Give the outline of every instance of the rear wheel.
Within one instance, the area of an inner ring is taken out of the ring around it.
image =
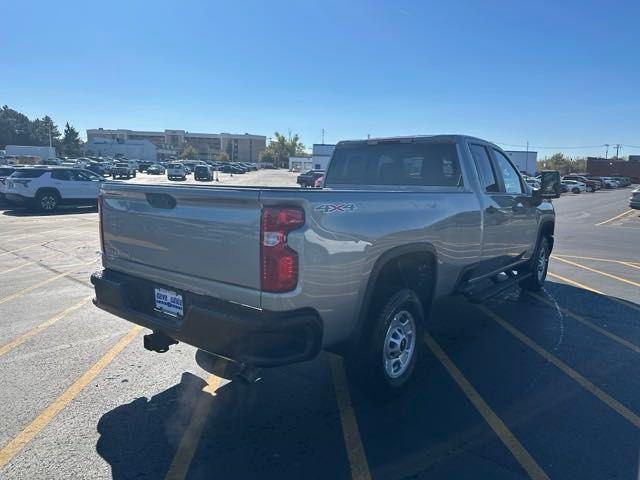
[[[60,200],[59,196],[56,192],[52,191],[46,191],[38,193],[35,200],[36,207],[40,210],[47,212],[51,212],[55,210],[58,205]]]
[[[411,379],[421,350],[424,324],[423,311],[421,301],[413,290],[402,288],[391,294],[387,299],[372,310],[371,314],[376,316],[372,323],[367,326],[368,336],[364,341],[358,358],[354,358],[350,368],[354,373],[354,378],[375,397],[385,398],[400,392]]]
[[[528,291],[539,291],[543,288],[547,273],[550,250],[550,243],[547,237],[541,238],[535,253],[531,260],[529,270],[533,275],[520,283],[521,288]]]

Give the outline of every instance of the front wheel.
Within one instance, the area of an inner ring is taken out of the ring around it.
[[[376,398],[385,398],[400,392],[412,377],[423,342],[424,315],[421,301],[413,290],[403,288],[390,295],[386,301],[373,309],[371,315],[377,316],[367,327],[368,337],[365,338],[359,357],[354,359],[351,368],[355,373],[354,377]]]
[[[573,188],[572,191],[574,194],[578,194],[580,193],[580,189],[578,188]]]
[[[548,237],[543,237],[540,241],[535,253],[531,260],[530,271],[533,274],[525,280],[521,282],[521,288],[528,291],[532,291],[536,292],[542,290],[547,274],[550,251],[550,243]]]

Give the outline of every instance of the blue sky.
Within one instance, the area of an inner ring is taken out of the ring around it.
[[[50,114],[59,125],[68,121],[81,130],[99,127],[150,130],[177,128],[195,132],[250,132],[270,136],[274,130],[299,132],[306,145],[321,141],[321,128],[326,128],[326,142],[371,136],[441,133],[467,133],[502,143],[542,146],[595,146],[610,142],[640,146],[640,2],[545,1],[535,2],[497,1],[344,1],[126,2],[4,2],[0,8],[0,101],[32,117]],[[573,155],[604,153],[604,147],[557,149]],[[621,154],[640,154],[640,149],[624,148]],[[556,150],[538,149],[541,157]]]

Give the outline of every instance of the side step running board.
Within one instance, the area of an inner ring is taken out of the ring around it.
[[[529,273],[519,274],[515,276],[512,276],[505,280],[492,284],[490,287],[475,291],[471,289],[461,291],[471,303],[482,303],[489,299],[510,288],[519,284],[519,283],[533,275],[530,271]]]

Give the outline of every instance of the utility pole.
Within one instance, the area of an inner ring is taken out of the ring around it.
[[[605,144],[606,149],[605,158],[606,159],[608,159],[608,152],[609,144]]]
[[[325,130],[323,127],[322,132],[322,142],[320,143],[324,144],[325,142],[324,143],[325,139]]]
[[[619,159],[619,150],[621,146],[620,144],[616,144],[616,159]]]

